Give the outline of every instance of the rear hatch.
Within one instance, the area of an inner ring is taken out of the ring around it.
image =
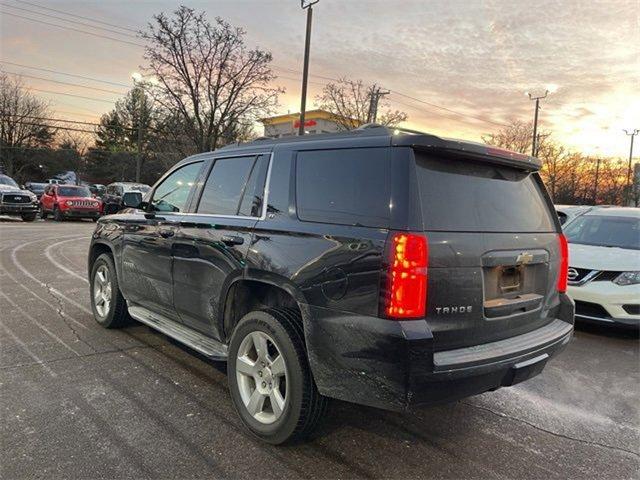
[[[436,350],[446,350],[492,342],[531,331],[552,321],[550,309],[559,302],[556,287],[560,252],[557,227],[548,198],[535,167],[530,164],[507,163],[493,157],[427,149],[423,151],[415,150],[415,176],[424,231],[428,239],[429,255],[427,318],[433,333]]]

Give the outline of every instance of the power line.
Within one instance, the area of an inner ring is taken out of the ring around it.
[[[453,110],[439,105],[424,101],[409,95],[393,90],[392,94],[398,95],[426,105],[446,111],[453,114],[466,117],[475,119],[484,122],[493,124],[498,126],[505,127],[508,125],[500,123],[488,119],[464,113]]]
[[[0,62],[8,65],[20,67],[30,69],[72,77],[108,84],[116,86],[120,86],[129,88],[132,86],[122,83],[114,82],[81,75],[75,74],[54,70],[33,66],[26,65],[7,61],[1,59]]]
[[[19,3],[30,5],[38,8],[63,14],[69,16],[82,19],[88,20],[92,22],[101,24],[113,27],[118,28],[132,32],[137,33],[137,30],[130,28],[106,22],[89,17],[84,16],[70,13],[60,10],[55,9],[30,2],[23,0],[13,0]]]
[[[75,20],[71,20],[50,14],[44,13],[29,9],[8,4],[2,2],[2,6],[42,16],[69,23],[76,25],[80,25],[116,34],[132,38],[138,38],[137,36],[122,32],[94,25],[89,24],[84,22],[80,22]]]
[[[121,95],[125,95],[127,92],[122,92],[95,87],[76,83],[60,81],[52,79],[48,79],[43,77],[34,76],[22,73],[12,72],[5,71],[4,73],[10,74],[16,76],[21,76],[29,78],[36,79],[59,84],[77,87],[82,88],[109,93]]]
[[[65,29],[98,37],[118,42],[135,46],[145,48],[145,45],[104,35],[99,34],[94,32],[90,32],[85,30],[77,29],[72,27],[60,25],[52,23],[37,19],[34,19],[10,12],[4,11],[4,14],[47,25],[54,26],[60,28]]]
[[[83,99],[96,101],[106,103],[113,104],[117,101],[113,100],[113,101],[78,95],[66,93],[47,90],[30,87],[26,87],[29,90],[45,93],[60,95],[68,96]]]

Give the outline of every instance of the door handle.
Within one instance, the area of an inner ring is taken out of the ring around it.
[[[175,230],[172,228],[160,228],[159,231],[159,235],[163,238],[169,238],[175,235]]]
[[[244,238],[240,236],[224,235],[221,238],[222,243],[223,243],[230,246],[235,245],[242,245],[244,242]]]

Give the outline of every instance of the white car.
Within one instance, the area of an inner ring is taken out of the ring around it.
[[[564,225],[568,223],[576,217],[582,214],[587,212],[596,207],[585,205],[554,205],[557,214],[561,225],[565,226]]]
[[[568,294],[574,299],[576,306],[576,320],[607,323],[636,328],[640,328],[640,208],[611,207],[594,209],[577,217],[565,226],[564,231],[569,244]]]

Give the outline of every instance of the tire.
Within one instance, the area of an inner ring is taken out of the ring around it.
[[[60,210],[57,206],[54,206],[53,212],[53,216],[55,221],[64,221],[64,218]]]
[[[130,317],[127,309],[126,302],[120,291],[115,266],[111,255],[103,253],[95,260],[91,270],[90,285],[90,296],[91,306],[96,322],[106,328],[119,328],[125,326],[130,323]],[[100,281],[96,278],[99,273],[103,273],[106,271],[109,284],[108,292],[105,290],[106,284]],[[104,292],[104,296],[98,294],[100,291]],[[106,302],[100,302],[101,299]],[[98,295],[100,298],[96,299]]]
[[[23,221],[28,222],[34,222],[37,217],[37,212],[32,213],[24,214],[21,217]]]
[[[251,433],[262,440],[275,445],[302,440],[309,436],[317,426],[324,415],[328,405],[328,399],[319,394],[312,376],[307,356],[300,313],[293,309],[274,308],[266,310],[250,312],[241,319],[234,331],[230,342],[228,366],[228,378],[232,401],[242,421]],[[267,338],[267,358],[276,359],[281,355],[285,366],[283,375],[272,374],[271,367],[275,367],[273,371],[280,370],[274,362],[266,361],[268,369],[261,363],[255,347],[247,347],[247,342],[252,343],[254,335]],[[260,411],[251,413],[248,408],[255,393],[264,398]],[[271,400],[276,389],[284,400],[281,412],[278,416]],[[260,390],[258,383],[265,388],[265,378],[270,388]],[[249,365],[255,360],[255,367]],[[250,367],[252,373],[246,373]],[[282,389],[283,376],[285,385]]]
[[[46,211],[41,206],[40,215],[43,220],[46,220],[48,215]]]

